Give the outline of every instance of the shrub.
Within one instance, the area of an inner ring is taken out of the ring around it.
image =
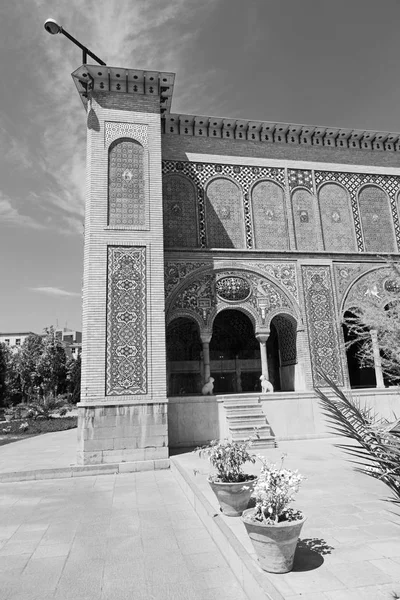
[[[302,513],[287,506],[294,500],[294,496],[299,490],[300,485],[304,478],[297,471],[293,471],[283,468],[283,463],[279,468],[274,464],[269,464],[267,460],[260,456],[262,463],[262,468],[254,489],[252,496],[255,500],[255,511],[253,517],[254,520],[261,521],[268,524],[275,524],[280,522],[297,520],[302,518]]]
[[[200,457],[207,457],[212,465],[218,473],[212,477],[215,481],[226,483],[232,483],[245,481],[253,477],[243,473],[242,467],[247,462],[254,463],[256,459],[255,455],[250,454],[249,450],[251,445],[251,441],[247,441],[242,443],[226,440],[222,441],[214,440],[207,445],[197,448],[194,452],[198,452]]]

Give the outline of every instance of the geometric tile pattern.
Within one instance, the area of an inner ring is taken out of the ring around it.
[[[318,369],[324,371],[337,385],[343,385],[343,380],[336,314],[334,304],[333,293],[330,270],[330,266],[306,266],[302,265],[302,275],[305,298],[306,315],[308,326],[314,384],[318,386],[324,385],[324,381],[318,374]]]
[[[194,186],[188,178],[175,174],[171,174],[163,177],[163,205],[164,227],[164,243],[165,247],[198,247],[197,236],[198,229],[197,224],[197,212],[196,191]]]
[[[342,184],[346,188],[350,194],[352,208],[358,248],[359,253],[365,251],[365,247],[360,219],[358,200],[358,191],[361,186],[369,183],[377,185],[383,188],[389,196],[390,200],[396,238],[398,247],[400,248],[400,230],[399,217],[396,202],[397,195],[400,190],[400,176],[370,174],[338,172],[320,171],[315,171],[314,174],[317,187],[327,181],[337,182]]]
[[[147,148],[148,144],[148,125],[130,123],[114,122],[105,122],[105,148],[113,141],[120,138],[131,138],[139,142],[143,147]]]
[[[146,330],[146,279],[145,247],[126,247],[108,246],[107,302],[107,317],[106,394],[110,396],[147,394],[147,353]]]
[[[314,192],[313,184],[312,171],[308,170],[288,169],[288,177],[289,187],[290,191],[297,187],[303,187],[307,188],[310,192]]]
[[[285,169],[281,168],[259,167],[205,163],[195,163],[187,161],[180,161],[162,160],[162,170],[163,174],[170,173],[180,173],[187,176],[196,185],[197,191],[198,212],[199,220],[199,234],[201,247],[206,248],[206,229],[204,204],[205,190],[209,181],[216,176],[226,176],[237,183],[241,190],[245,222],[246,244],[247,248],[254,248],[253,233],[249,196],[251,186],[256,182],[264,179],[278,182],[284,185],[285,181]]]
[[[144,166],[144,148],[138,142],[124,139],[114,142],[109,151],[109,206],[108,221],[110,226],[134,227],[145,225],[145,203]]]

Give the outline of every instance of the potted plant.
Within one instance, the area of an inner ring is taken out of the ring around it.
[[[239,442],[224,440],[223,441],[213,440],[208,445],[195,449],[201,457],[207,457],[212,465],[215,469],[216,473],[209,476],[208,481],[219,502],[222,512],[227,516],[240,516],[247,507],[254,488],[256,476],[243,473],[243,465],[247,462],[254,463],[256,459],[255,455],[250,454],[251,441]]]
[[[269,463],[261,456],[262,464],[261,472],[254,489],[252,496],[255,500],[255,507],[244,511],[242,518],[247,531],[257,554],[260,565],[263,570],[273,573],[284,573],[292,570],[295,551],[300,533],[305,520],[301,512],[288,507],[298,490],[303,478],[297,471],[291,471],[283,468],[283,462],[280,467]]]

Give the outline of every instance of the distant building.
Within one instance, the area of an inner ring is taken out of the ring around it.
[[[12,348],[17,348],[21,346],[26,338],[30,335],[37,335],[33,332],[29,331],[30,332],[22,332],[0,333],[0,343],[4,343],[7,347],[8,346]]]
[[[70,330],[66,328],[62,329],[55,329],[55,337],[63,343],[66,353],[67,357],[76,359],[81,354],[82,346],[82,332],[74,330]]]

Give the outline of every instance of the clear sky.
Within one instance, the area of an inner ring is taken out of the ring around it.
[[[0,3],[0,331],[39,331],[51,324],[79,329],[81,325],[81,297],[85,164],[85,117],[83,108],[70,75],[80,64],[81,52],[63,36],[50,36],[43,28],[44,21],[51,16],[110,66],[177,72],[172,112],[400,132],[398,36],[400,17],[400,0],[197,0],[20,0]]]

